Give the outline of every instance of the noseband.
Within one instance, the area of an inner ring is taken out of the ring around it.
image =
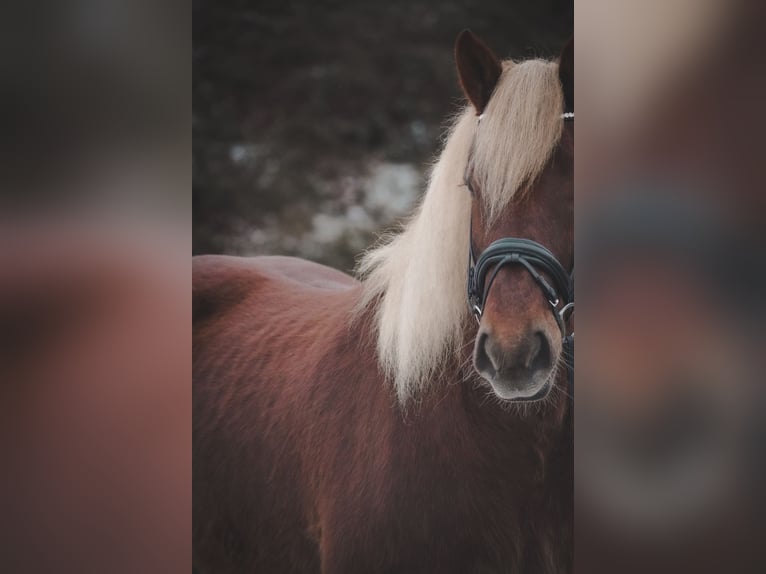
[[[574,271],[568,272],[548,248],[530,239],[510,237],[505,237],[491,243],[477,258],[473,246],[472,222],[471,221],[469,241],[469,259],[467,283],[467,297],[469,306],[476,319],[480,321],[493,283],[501,269],[507,265],[520,265],[530,274],[546,298],[561,333],[565,360],[568,371],[568,384],[573,398],[574,353],[574,332],[569,333],[566,324],[574,309]],[[573,119],[574,113],[562,114],[562,119]]]
[[[472,242],[469,251],[468,284],[468,297],[469,305],[476,318],[480,319],[493,282],[502,268],[507,265],[522,265],[535,281],[548,301],[563,337],[567,336],[566,322],[568,315],[574,310],[573,289],[573,279],[556,258],[546,247],[532,240],[523,238],[506,237],[498,240],[489,245],[476,260]],[[552,284],[540,272],[544,273],[552,280]]]

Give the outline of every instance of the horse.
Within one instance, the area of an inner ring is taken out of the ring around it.
[[[358,279],[305,260],[274,256],[246,258],[208,255],[193,259],[193,561],[199,573],[269,573],[568,572],[573,566],[573,404],[568,391],[564,335],[571,318],[563,314],[571,299],[563,291],[574,257],[573,186],[574,154],[573,41],[556,60],[501,61],[484,42],[468,30],[457,37],[455,55],[459,80],[468,102],[453,121],[423,197],[412,219],[361,258]]]

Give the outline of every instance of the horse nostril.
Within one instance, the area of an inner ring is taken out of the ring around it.
[[[489,338],[487,333],[481,333],[476,343],[474,362],[476,370],[489,376],[494,377],[497,371],[496,365],[488,353],[487,346]]]
[[[550,344],[547,338],[543,332],[537,331],[533,336],[536,351],[532,354],[529,366],[530,372],[538,371],[550,368],[552,364],[552,354]]]
[[[505,348],[494,338],[487,333],[481,333],[476,342],[474,357],[474,365],[477,371],[491,379],[497,376],[516,378],[523,378],[549,369],[552,365],[552,350],[548,339],[541,330],[530,334],[514,347]]]

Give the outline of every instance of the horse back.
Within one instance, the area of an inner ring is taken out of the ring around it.
[[[316,290],[343,290],[359,285],[355,279],[335,269],[312,262],[291,257],[267,256],[249,258],[229,256],[213,256],[198,256],[193,258],[192,284],[193,294],[193,319],[195,324],[217,311],[223,310],[248,298],[258,297],[261,289],[268,296],[269,287],[285,283],[298,292],[303,288],[307,291]]]

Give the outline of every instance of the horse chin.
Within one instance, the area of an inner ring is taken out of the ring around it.
[[[501,377],[495,377],[491,379],[486,379],[492,387],[494,393],[499,399],[509,402],[531,402],[543,400],[547,397],[552,388],[553,377],[551,372],[549,375],[544,377],[536,376],[531,379],[521,380],[506,379]]]

